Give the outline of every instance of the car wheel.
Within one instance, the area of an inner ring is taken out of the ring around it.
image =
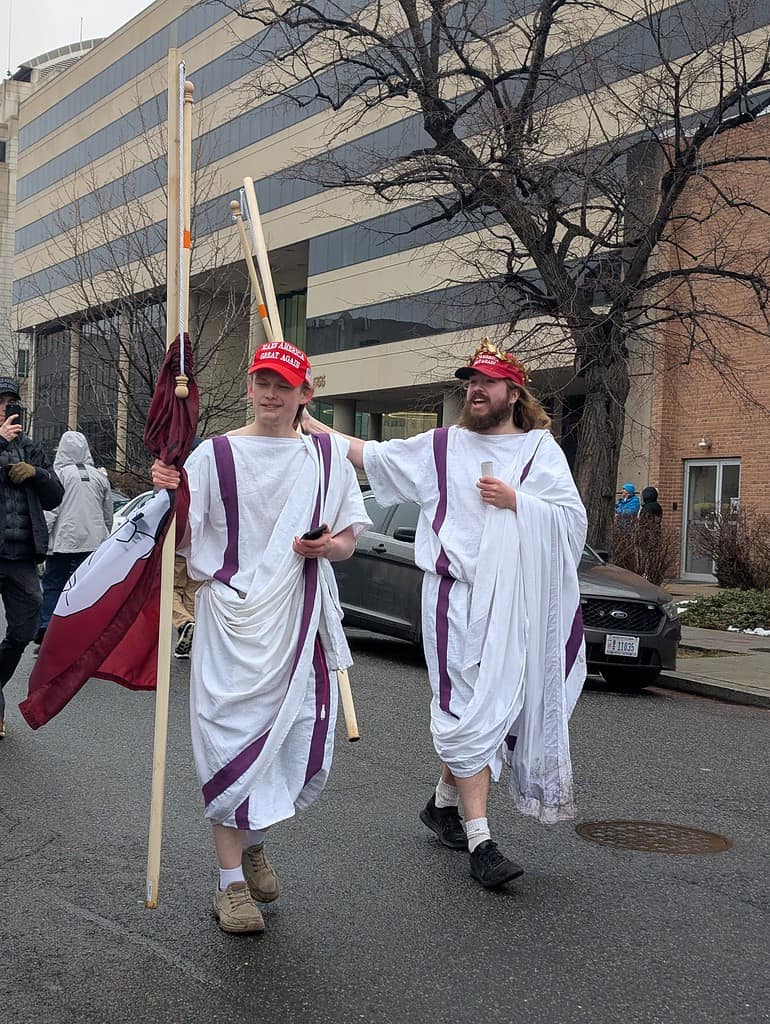
[[[644,668],[640,669],[614,667],[600,669],[602,676],[608,684],[617,689],[636,690],[655,684],[662,671],[655,668]]]

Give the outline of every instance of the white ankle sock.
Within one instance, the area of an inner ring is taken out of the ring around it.
[[[445,782],[440,778],[436,787],[435,796],[435,803],[437,808],[444,808],[458,805],[458,791],[456,787],[452,786]]]
[[[468,850],[472,853],[474,849],[484,841],[491,839],[491,835],[487,818],[483,817],[464,822],[468,844]]]
[[[219,868],[219,887],[220,891],[224,891],[230,884],[245,881],[243,870],[240,865],[236,868],[230,869]]]
[[[243,848],[246,849],[252,846],[263,844],[267,835],[268,829],[263,830],[245,830],[242,834]]]

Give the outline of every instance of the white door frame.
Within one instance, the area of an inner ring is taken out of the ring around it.
[[[689,513],[689,472],[691,467],[705,467],[714,466],[716,470],[714,502],[718,508],[722,490],[723,470],[725,466],[741,466],[741,458],[707,458],[684,460],[684,477],[682,521],[680,560],[680,574],[682,579],[710,583],[717,582],[714,573],[695,573],[686,571],[686,565]],[[739,497],[740,493],[740,473],[739,480]]]

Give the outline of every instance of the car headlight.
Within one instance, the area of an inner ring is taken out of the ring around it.
[[[672,621],[678,619],[678,613],[676,601],[672,600],[661,606],[661,609],[668,619]]]

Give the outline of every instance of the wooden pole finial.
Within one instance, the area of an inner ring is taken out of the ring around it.
[[[180,399],[187,399],[189,396],[189,379],[187,375],[181,374],[176,377],[175,396]]]

